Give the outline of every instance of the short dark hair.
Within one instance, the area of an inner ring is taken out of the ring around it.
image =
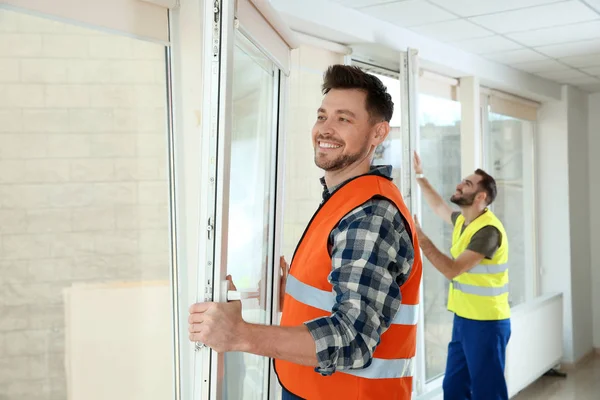
[[[481,179],[478,184],[481,189],[486,193],[487,204],[490,205],[495,199],[497,195],[497,188],[495,179],[490,175],[481,169],[478,169],[474,172],[481,177]]]
[[[323,94],[326,95],[332,89],[358,89],[366,92],[366,107],[372,121],[377,122],[385,121],[390,122],[393,114],[394,106],[391,95],[387,92],[387,88],[376,76],[366,73],[357,66],[339,65],[331,65],[324,74],[324,81],[322,87]]]

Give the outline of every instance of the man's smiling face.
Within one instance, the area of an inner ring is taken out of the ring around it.
[[[372,142],[375,126],[372,122],[366,107],[366,92],[356,89],[332,89],[326,94],[318,111],[317,120],[312,131],[313,144],[315,155],[315,162],[318,167],[326,171],[338,171],[363,160],[369,156],[370,151],[374,144]]]

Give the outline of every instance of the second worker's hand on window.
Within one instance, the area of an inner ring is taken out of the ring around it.
[[[416,151],[413,151],[413,164],[414,172],[417,174],[422,174],[423,172],[422,162],[419,155]]]
[[[285,292],[288,274],[289,274],[289,266],[284,256],[280,256],[280,280],[278,306],[278,310],[280,313],[283,309],[283,304],[285,296]],[[259,300],[260,306],[264,308],[265,306],[263,299],[262,292],[262,280],[259,280],[258,285],[258,290],[261,295]]]
[[[413,215],[415,230],[418,240],[421,240],[425,236],[421,228],[417,215]]]
[[[281,272],[280,277],[279,300],[279,306],[278,310],[281,312],[283,309],[287,279],[289,272],[289,266],[286,261],[284,256],[280,256],[280,268]]]

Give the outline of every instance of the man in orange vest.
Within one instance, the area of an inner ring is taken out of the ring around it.
[[[239,302],[194,304],[190,310],[190,340],[202,342],[218,352],[243,351],[275,359],[275,369],[283,389],[283,399],[311,399],[407,400],[411,398],[418,314],[419,289],[422,267],[414,223],[398,189],[391,181],[391,166],[371,166],[375,149],[388,137],[394,104],[381,80],[355,67],[336,65],[329,68],[324,76],[323,97],[312,133],[316,165],[326,172],[321,181],[324,189],[323,200],[297,246],[287,278],[281,326],[263,326],[243,322]]]

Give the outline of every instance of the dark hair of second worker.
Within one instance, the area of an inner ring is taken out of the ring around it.
[[[479,186],[487,195],[486,199],[488,205],[492,203],[496,199],[497,191],[496,182],[494,178],[481,169],[478,169],[474,172],[482,178],[479,182]]]
[[[384,121],[390,122],[393,114],[394,106],[392,99],[385,86],[378,78],[361,70],[359,67],[343,65],[331,65],[324,74],[324,80],[322,88],[323,95],[326,95],[331,89],[357,89],[365,91],[367,95],[366,102],[366,107],[372,123],[376,123]]]

